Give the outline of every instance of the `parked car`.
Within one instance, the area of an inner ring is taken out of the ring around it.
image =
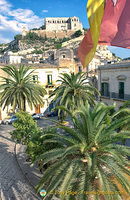
[[[11,124],[17,120],[17,117],[16,116],[12,116],[11,118],[3,120],[2,123],[5,124]]]
[[[45,116],[45,113],[40,113],[40,116],[43,117]]]
[[[41,118],[41,115],[40,114],[34,113],[33,115],[32,113],[32,118],[35,120],[37,120]]]
[[[49,117],[58,116],[58,110],[54,111],[47,113],[47,115],[45,116]]]

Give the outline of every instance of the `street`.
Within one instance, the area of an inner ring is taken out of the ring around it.
[[[15,143],[10,138],[10,134],[8,133],[14,129],[12,125],[6,125],[0,124],[0,200],[38,200],[38,198],[34,190],[29,184],[26,180],[21,171],[16,161],[15,156],[15,150],[14,152]],[[50,120],[44,117],[38,120],[37,121],[37,125],[41,128],[49,126],[54,126],[55,124]],[[54,118],[50,118],[50,119],[57,120],[57,117],[52,117]]]
[[[14,151],[15,143],[11,140],[10,139],[9,131],[13,130],[13,129],[12,125],[0,125],[0,199],[3,200],[36,200],[38,199],[36,195],[35,196],[35,191],[33,191],[33,189],[28,183],[25,179],[18,166],[16,162]]]

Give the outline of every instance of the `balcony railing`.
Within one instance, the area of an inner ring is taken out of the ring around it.
[[[130,94],[123,94],[115,93],[111,93],[111,97],[116,99],[129,100],[130,100]]]
[[[105,94],[101,92],[101,96],[103,97],[114,98],[112,99],[126,100],[130,100],[130,94],[126,94],[122,95],[124,94],[120,95],[122,94],[111,92],[113,93],[107,93]]]
[[[49,83],[47,83],[46,88],[51,88],[55,87],[55,84]]]

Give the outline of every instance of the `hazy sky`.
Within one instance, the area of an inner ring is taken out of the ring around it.
[[[47,0],[0,0],[0,43],[8,42],[12,40],[13,40],[15,34],[21,34],[22,27],[24,26],[28,26],[28,28],[33,28],[37,27],[38,28],[42,25],[44,24],[44,18],[47,17],[68,17],[77,16],[83,24],[83,27],[88,28],[89,26],[87,18],[86,6],[87,2],[86,0]],[[130,50],[128,50],[120,48],[116,48],[110,47],[111,51],[115,53],[122,58],[130,56]]]

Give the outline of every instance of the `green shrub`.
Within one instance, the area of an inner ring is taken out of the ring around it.
[[[81,36],[82,35],[82,31],[80,30],[79,30],[75,32],[73,36],[74,38],[77,37]]]
[[[38,34],[34,32],[30,32],[22,39],[27,40],[35,40],[46,41],[47,39],[46,35],[45,37],[43,37],[38,35]]]
[[[20,34],[18,34],[14,36],[14,39],[17,40],[22,40],[22,35]]]
[[[56,49],[60,49],[62,46],[62,44],[60,43],[58,44],[56,44]]]
[[[45,143],[44,145],[44,140],[47,139],[51,139],[51,135],[49,138],[49,136],[47,137],[43,135],[48,134],[56,134],[56,129],[54,128],[47,127],[49,128],[43,128],[43,130],[41,131],[39,131],[32,135],[32,136],[27,146],[26,153],[27,153],[29,158],[31,158],[32,162],[36,161],[43,153],[52,149],[56,147],[57,145],[58,144],[52,143]]]
[[[70,38],[68,38],[64,37],[62,40],[62,42],[65,42],[70,40]]]
[[[43,30],[45,29],[45,25],[43,25],[39,28]]]
[[[35,50],[31,53],[40,54],[44,53],[43,52],[42,50]]]
[[[19,52],[17,51],[19,50],[15,49],[11,51],[14,53]]]
[[[16,113],[16,117],[18,118],[17,121],[13,123],[13,127],[17,128],[15,130],[11,132],[11,138],[17,142],[17,143],[28,144],[32,136],[38,132],[39,132],[39,128],[37,126],[36,122],[35,122],[30,114],[26,112],[22,111],[18,112],[20,113]]]

